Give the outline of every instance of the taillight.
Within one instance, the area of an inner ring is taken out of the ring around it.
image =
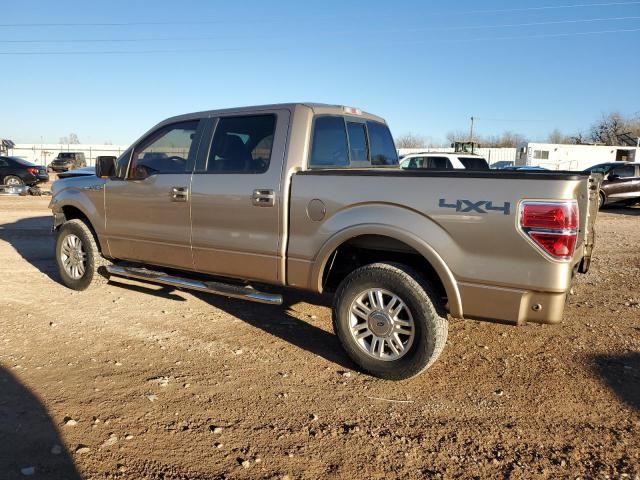
[[[37,175],[38,173],[38,168],[32,167],[30,167],[26,169],[27,171],[28,172],[33,175]]]
[[[567,260],[572,258],[577,240],[578,226],[578,206],[575,201],[555,202],[526,201],[521,203],[520,222],[520,227],[523,233],[539,248],[556,259]]]

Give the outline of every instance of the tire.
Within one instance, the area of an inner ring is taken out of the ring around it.
[[[445,347],[448,329],[448,324],[442,303],[428,282],[416,272],[404,265],[391,263],[375,263],[357,269],[347,276],[339,286],[334,299],[333,314],[333,328],[348,356],[361,368],[372,375],[383,379],[398,380],[408,379],[421,373],[433,364]],[[387,315],[383,313],[384,308],[398,309],[396,314]],[[376,308],[372,308],[369,292],[373,292]],[[393,296],[397,297],[403,304],[393,303]],[[376,292],[382,292],[381,303]],[[352,313],[355,306],[359,310],[358,314]],[[408,330],[414,334],[405,334]]]
[[[80,219],[73,219],[66,222],[58,229],[55,247],[55,255],[59,273],[64,285],[74,290],[81,291],[91,287],[101,286],[108,282],[107,273],[105,267],[111,263],[101,255],[94,234],[86,223]],[[65,267],[66,259],[71,260]],[[78,256],[78,252],[82,252],[83,256]],[[69,264],[76,267],[70,269]],[[83,267],[78,267],[81,262]]]
[[[601,191],[600,190],[599,197],[599,209],[602,209],[605,205],[606,201],[606,197],[604,193]]]
[[[3,182],[4,185],[22,185],[24,184],[23,180],[19,177],[14,175],[8,175],[4,177]]]

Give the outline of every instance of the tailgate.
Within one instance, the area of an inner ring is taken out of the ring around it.
[[[583,245],[582,258],[578,268],[578,272],[583,273],[588,273],[593,249],[595,245],[595,224],[599,207],[599,188],[603,178],[603,174],[591,174],[588,180],[588,193],[583,196],[579,201],[579,207],[581,211],[586,211],[586,217],[583,217],[585,222],[584,227],[585,232]]]

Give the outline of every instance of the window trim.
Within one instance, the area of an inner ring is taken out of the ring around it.
[[[202,136],[204,118],[200,117],[186,119],[162,125],[150,132],[133,145],[130,149],[127,167],[126,174],[123,180],[138,181],[143,181],[155,175],[162,175],[191,174],[194,168]],[[169,130],[174,126],[192,122],[198,122],[189,151],[195,146],[196,149],[192,159],[190,154],[188,156],[184,172],[158,172],[143,179],[131,177],[131,169],[133,160],[133,156],[140,145],[144,144],[149,138],[155,135],[162,130]]]
[[[211,131],[207,133],[208,137],[208,146],[203,152],[202,157],[198,156],[198,160],[193,171],[194,174],[233,175],[262,175],[268,173],[271,168],[279,119],[278,112],[266,112],[260,113],[241,114],[236,113],[225,115],[218,115],[208,118]],[[274,137],[270,154],[268,166],[264,171],[258,172],[254,171],[250,172],[242,171],[208,171],[208,164],[215,135],[220,125],[221,121],[227,118],[256,117],[263,117],[270,116],[274,118],[273,133]]]
[[[347,168],[356,168],[371,167],[370,144],[367,122],[365,120],[357,121],[353,121],[343,116],[347,141],[348,149],[348,157],[349,163]],[[353,161],[351,157],[351,141],[348,127],[348,123],[360,124],[364,126],[365,144],[367,155],[367,160],[363,161]]]

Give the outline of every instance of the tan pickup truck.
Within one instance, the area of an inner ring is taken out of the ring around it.
[[[587,271],[594,242],[594,225],[598,204],[598,181],[587,174],[564,172],[522,172],[451,170],[401,170],[390,131],[382,118],[348,107],[300,103],[200,112],[167,119],[148,131],[116,161],[108,158],[99,160],[95,175],[63,179],[54,183],[51,205],[57,234],[56,257],[62,281],[69,287],[81,291],[114,275],[267,303],[281,304],[282,298],[271,285],[334,294],[333,326],[347,354],[365,371],[384,378],[404,379],[422,372],[435,361],[447,342],[447,313],[453,317],[490,320],[520,325],[526,322],[559,323],[574,273]]]

